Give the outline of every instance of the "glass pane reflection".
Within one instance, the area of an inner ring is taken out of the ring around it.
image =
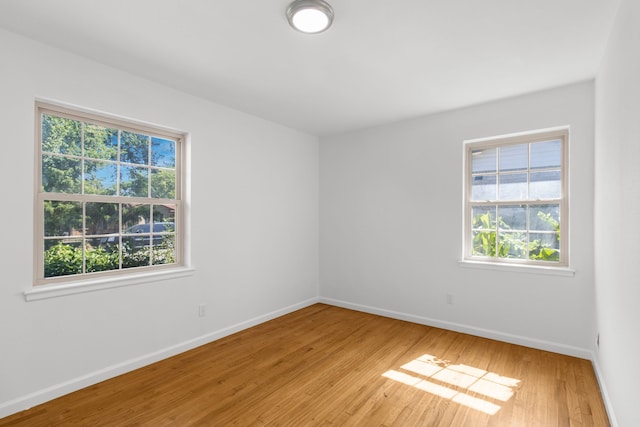
[[[151,197],[156,198],[175,198],[176,176],[176,170],[155,169],[152,170],[151,183],[151,190],[152,192]]]
[[[528,144],[515,145],[505,146],[500,148],[500,172],[509,171],[513,171],[526,170],[528,166]]]
[[[86,157],[98,159],[117,161],[118,149],[118,132],[116,129],[112,129],[92,124],[85,124],[84,141],[84,154]]]
[[[496,200],[497,185],[496,184],[496,175],[481,175],[472,177],[471,200],[476,201],[492,200]]]
[[[117,191],[117,165],[114,163],[101,162],[99,161],[85,160],[85,169],[84,180],[85,178],[84,193],[87,194],[116,195]]]
[[[149,141],[149,136],[123,131],[121,133],[121,162],[139,164],[144,165],[148,165]]]
[[[44,211],[44,236],[73,236],[82,235],[82,204],[79,202],[53,201],[44,201],[43,207]]]
[[[155,137],[151,137],[151,166],[165,167],[170,168],[175,168],[176,162],[176,145],[175,141]]]
[[[531,156],[531,162],[530,169],[553,168],[559,168],[561,164],[561,140],[551,140],[553,141],[548,141],[530,144]]]
[[[147,197],[148,193],[148,169],[143,167],[128,166],[122,165],[121,167],[120,180],[121,178],[120,187],[120,193],[122,196],[141,197]]]
[[[496,148],[486,148],[473,150],[472,151],[471,161],[472,165],[472,173],[485,173],[496,172],[496,162],[497,164],[496,156],[497,152]]]

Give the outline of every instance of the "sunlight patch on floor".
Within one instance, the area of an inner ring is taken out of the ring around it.
[[[463,364],[453,365],[432,355],[425,354],[401,366],[400,370],[388,370],[382,376],[452,401],[479,411],[492,415],[498,412],[501,407],[496,402],[507,402],[514,394],[514,389],[520,384],[520,380],[506,377],[481,369]]]

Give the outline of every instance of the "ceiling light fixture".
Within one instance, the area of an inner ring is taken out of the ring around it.
[[[334,14],[332,7],[325,0],[294,0],[288,7],[286,11],[287,18],[291,26],[295,29],[304,33],[313,34],[322,32],[329,28],[333,22]]]

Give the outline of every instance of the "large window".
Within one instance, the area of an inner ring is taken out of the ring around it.
[[[35,225],[35,285],[103,276],[113,276],[182,265],[182,237],[181,164],[183,135],[145,126],[38,102],[36,108],[36,140],[38,163],[36,180]]]
[[[552,266],[568,266],[567,240],[568,220],[567,167],[568,129],[562,128],[518,135],[470,141],[465,142],[465,168],[464,257],[467,260]]]

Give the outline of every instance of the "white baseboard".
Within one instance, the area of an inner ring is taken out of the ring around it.
[[[593,352],[591,358],[593,366],[600,389],[603,400],[611,426],[612,427],[619,427],[613,409],[612,403],[605,383],[604,378],[597,356]]]
[[[468,334],[491,339],[561,354],[592,360],[592,353],[590,350],[568,345],[521,336],[467,325],[434,319],[380,308],[362,305],[324,297],[320,297],[319,302],[340,307],[368,313],[424,325]]]
[[[35,392],[9,401],[0,403],[0,419],[89,386],[176,355],[232,334],[320,302],[318,298],[312,298],[233,325],[157,351],[114,365],[105,368]]]

